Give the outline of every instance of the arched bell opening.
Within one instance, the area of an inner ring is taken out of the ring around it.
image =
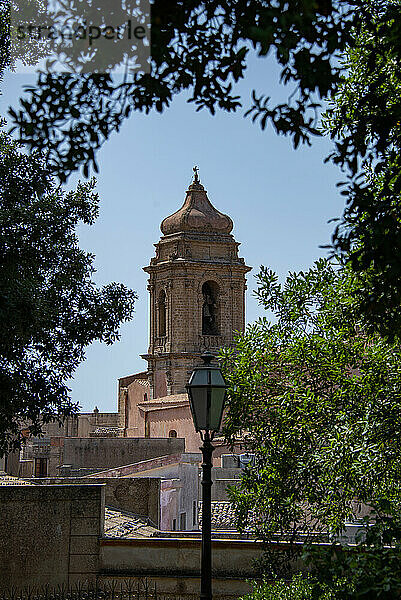
[[[202,335],[219,335],[220,331],[220,322],[219,299],[219,287],[217,283],[213,281],[207,281],[202,286]]]
[[[162,337],[166,336],[166,294],[164,290],[161,290],[158,299],[158,337]]]

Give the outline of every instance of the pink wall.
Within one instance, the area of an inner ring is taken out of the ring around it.
[[[171,430],[176,430],[178,438],[185,438],[185,452],[194,452],[198,453],[202,442],[200,434],[195,431],[192,417],[189,406],[175,408],[165,408],[147,413],[150,424],[150,437],[168,437]],[[220,458],[222,454],[232,453],[226,444],[221,443],[218,439],[214,443],[215,449],[213,455],[213,461],[216,466],[220,466]],[[233,448],[233,453],[239,453],[245,450],[238,445]]]
[[[128,387],[128,417],[126,420],[128,426],[126,430],[126,437],[145,437],[145,432],[144,413],[138,409],[138,404],[144,402],[146,393],[148,400],[150,391],[148,386],[144,386],[140,381],[133,381]]]
[[[157,398],[167,396],[167,385],[166,376],[165,372],[158,371],[154,371],[154,397]]]
[[[169,438],[171,431],[176,431],[177,437],[185,439],[185,452],[198,452],[202,442],[199,434],[195,432],[194,426],[189,404],[181,406],[171,406],[165,405],[157,409],[156,401],[171,400],[171,396],[154,399],[154,410],[145,411],[138,407],[138,403],[146,406],[145,395],[147,393],[147,400],[150,401],[150,392],[149,387],[143,385],[143,379],[132,379],[127,388],[127,402],[128,414],[125,420],[128,426],[125,431],[125,437],[145,437],[145,419],[148,424],[149,438]],[[213,456],[215,465],[220,465],[220,455],[232,452],[227,446],[215,441],[216,448]],[[177,403],[181,403],[186,400],[186,395],[180,393],[177,397]],[[234,453],[240,452],[244,449],[239,447],[234,448]],[[149,409],[153,404],[149,402]]]
[[[178,480],[161,480],[160,497],[160,529],[163,531],[168,531],[173,529],[173,519],[176,519],[176,530],[179,529],[179,525],[177,517],[178,510],[177,501],[177,486]]]
[[[178,438],[185,438],[186,442],[185,449],[186,452],[198,452],[200,439],[198,434],[195,431],[189,406],[166,408],[153,411],[148,413],[148,418],[150,429],[150,437],[169,437],[170,431],[176,431]]]

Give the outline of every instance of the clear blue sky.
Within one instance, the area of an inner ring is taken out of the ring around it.
[[[264,131],[243,116],[243,110],[235,114],[218,113],[214,117],[203,111],[196,113],[193,106],[182,95],[162,114],[135,114],[99,153],[98,191],[100,195],[100,215],[94,226],[80,228],[79,233],[82,247],[96,254],[96,282],[101,284],[113,281],[122,282],[137,291],[138,298],[134,319],[121,328],[121,340],[110,347],[96,343],[88,348],[86,360],[78,369],[71,384],[73,400],[79,402],[84,410],[92,410],[96,404],[101,411],[115,411],[117,406],[117,379],[146,368],[146,363],[138,356],[148,350],[148,307],[147,276],[142,270],[154,254],[154,245],[161,235],[159,226],[163,218],[177,210],[182,205],[195,163],[200,169],[200,177],[208,192],[210,200],[219,210],[230,215],[234,222],[233,236],[241,243],[240,254],[253,269],[248,276],[247,308],[246,319],[251,323],[262,313],[252,295],[255,274],[261,264],[276,270],[282,279],[288,271],[305,269],[326,252],[318,247],[329,242],[333,226],[328,220],[341,214],[343,203],[335,184],[341,177],[337,169],[322,162],[331,148],[328,140],[316,140],[312,148],[302,147],[294,151],[288,138],[278,138],[270,127]],[[252,61],[246,81],[239,88],[247,108],[252,88],[280,97],[276,70],[266,58]],[[16,105],[24,84],[34,81],[30,75],[7,74],[3,83],[3,95],[0,99],[0,113],[5,117],[7,105]]]

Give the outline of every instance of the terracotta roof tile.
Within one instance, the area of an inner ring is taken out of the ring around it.
[[[235,521],[235,511],[232,503],[225,501],[213,501],[212,504],[212,530],[236,530]],[[202,502],[199,502],[199,508],[198,512],[199,518],[199,526],[201,529],[202,517]]]
[[[122,538],[126,539],[142,537],[153,537],[159,534],[159,532],[156,528],[149,524],[149,520],[145,517],[140,517],[131,513],[114,509],[115,508],[105,507],[105,519],[104,528],[105,536],[109,538]]]

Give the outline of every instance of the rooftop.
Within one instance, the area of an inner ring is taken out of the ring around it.
[[[212,531],[221,530],[236,530],[235,519],[235,511],[233,506],[231,502],[225,501],[212,501]],[[202,502],[199,502],[198,516],[199,520],[199,528],[201,528],[202,518]]]
[[[34,484],[29,481],[12,476],[8,475],[4,472],[0,472],[0,486],[9,486],[18,485],[31,486],[36,484]]]
[[[149,520],[145,517],[141,517],[128,512],[114,509],[106,506],[105,511],[104,534],[106,538],[114,538],[127,539],[147,537],[154,537],[159,535],[159,530],[153,526],[149,524]]]

